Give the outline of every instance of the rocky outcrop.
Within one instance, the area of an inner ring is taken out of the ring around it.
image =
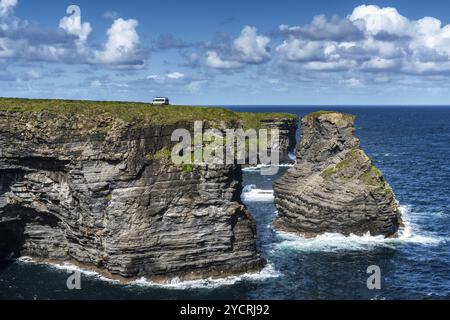
[[[314,236],[324,233],[334,233],[363,235],[369,233],[373,235],[395,236],[402,222],[398,203],[392,190],[379,170],[373,166],[371,159],[360,148],[360,142],[354,135],[354,116],[333,112],[319,112],[306,116],[302,121],[302,138],[297,148],[297,162],[294,168],[290,169],[274,186],[276,204],[279,214],[274,222],[275,228],[308,236]]]
[[[261,122],[263,127],[269,130],[274,129],[278,129],[280,133],[279,138],[279,160],[280,164],[290,164],[296,161],[289,156],[295,153],[296,142],[296,135],[298,128],[299,123],[297,118],[291,118],[276,118],[268,120],[262,120]]]
[[[175,166],[167,159],[172,131],[181,126],[191,129],[189,124],[167,125],[139,125],[102,114],[83,115],[74,113],[56,114],[43,111],[39,112],[0,112],[0,254],[25,255],[42,259],[71,261],[96,268],[109,275],[129,279],[143,276],[153,280],[164,280],[170,278],[192,279],[213,276],[217,277],[259,270],[264,263],[257,250],[255,222],[240,201],[242,174],[239,166],[229,165],[201,167]]]

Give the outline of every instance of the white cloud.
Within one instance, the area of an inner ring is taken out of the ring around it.
[[[0,0],[0,17],[4,17],[10,14],[14,9],[17,6],[18,2],[17,0]]]
[[[96,52],[96,61],[101,63],[114,65],[129,64],[143,64],[143,60],[139,62],[140,58],[138,52],[138,48],[140,41],[140,39],[136,29],[138,25],[138,21],[134,19],[125,20],[121,18],[115,20],[111,27],[107,31],[108,38],[104,46],[104,50]]]
[[[232,60],[225,60],[220,57],[216,51],[207,51],[206,54],[206,65],[212,68],[219,69],[232,69],[241,67],[242,65],[243,64],[238,61]]]
[[[69,34],[77,36],[81,42],[85,42],[92,31],[91,25],[87,22],[81,23],[81,11],[79,7],[75,5],[72,5],[67,8],[67,14],[71,15],[64,17],[60,20],[59,27],[64,30]]]
[[[398,13],[398,11],[394,8],[389,7],[383,8],[373,5],[362,5],[355,8],[352,14],[347,18],[358,27],[364,30],[368,35],[376,35],[382,33],[391,34],[389,35],[406,36],[411,35],[411,26],[408,19]]]
[[[230,47],[223,50],[208,50],[206,53],[206,66],[217,69],[234,69],[242,67],[246,64],[260,64],[270,60],[270,49],[268,45],[270,42],[270,38],[263,36],[257,34],[257,30],[255,27],[245,26],[242,30],[238,38],[235,39]]]
[[[287,37],[276,49],[280,65],[295,64],[295,68],[290,68],[295,72],[308,71],[341,71],[357,73],[368,72],[385,72],[403,74],[445,74],[450,73],[450,25],[443,26],[441,21],[432,17],[425,17],[419,20],[410,20],[402,15],[394,8],[383,8],[372,5],[363,5],[355,8],[349,16],[339,21],[335,17],[330,20],[323,16],[315,17],[312,23],[306,26],[280,26],[280,32]],[[359,30],[351,37],[344,37],[345,30]]]
[[[261,36],[257,35],[257,29],[254,27],[246,26],[241,32],[240,36],[234,41],[234,49],[239,57],[240,61],[248,63],[260,63],[270,59],[270,55],[268,45],[271,39],[265,36]]]
[[[291,39],[284,41],[281,45],[276,48],[276,51],[290,61],[302,61],[321,60],[325,59],[325,52],[324,47],[325,43],[317,41],[307,41],[295,38],[291,38]]]
[[[185,76],[185,74],[178,72],[172,72],[174,73],[169,73],[166,75],[168,79],[173,80],[179,80],[184,78]]]
[[[310,25],[304,26],[303,27],[297,26],[282,25],[278,28],[281,34],[294,35],[300,36],[305,39],[316,40],[327,40],[350,41],[360,39],[362,35],[361,31],[350,21],[346,19],[340,19],[336,16],[331,17],[330,19],[324,15],[316,15],[313,19]]]
[[[108,37],[103,46],[103,50],[98,50],[95,45],[89,44],[88,39],[93,30],[89,22],[82,22],[81,15],[81,10],[78,6],[72,5],[67,8],[67,15],[60,19],[58,28],[52,29],[47,29],[14,16],[13,9],[17,4],[17,0],[0,0],[0,58],[7,59],[18,59],[26,61],[44,61],[75,64],[96,64],[115,68],[130,69],[142,68],[145,64],[145,56],[139,45],[139,36],[136,30],[139,21],[133,19],[127,20],[120,18],[115,20],[107,33]]]
[[[379,57],[375,57],[361,64],[361,69],[370,71],[385,70],[391,70],[396,69],[400,66],[400,62],[399,60],[391,59],[384,59]]]

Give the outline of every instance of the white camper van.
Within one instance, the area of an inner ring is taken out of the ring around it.
[[[152,105],[168,105],[170,104],[169,99],[170,98],[164,97],[156,97],[154,100],[153,98]]]

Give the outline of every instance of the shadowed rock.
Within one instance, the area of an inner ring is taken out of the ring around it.
[[[326,112],[322,111],[308,115],[302,121],[302,139],[297,148],[297,164],[291,169],[274,185],[276,204],[279,214],[273,225],[280,230],[297,233],[307,236],[314,236],[325,233],[334,233],[363,235],[368,233],[372,235],[395,236],[402,222],[399,210],[399,205],[389,184],[385,181],[381,172],[373,165],[371,160],[360,147],[360,142],[354,135],[354,116],[335,112]]]
[[[263,260],[256,249],[256,223],[240,201],[242,186],[241,168],[236,165],[219,165],[196,168],[175,166],[169,161],[172,131],[181,127],[191,129],[189,122],[174,124],[139,124],[102,114],[96,114],[94,108],[92,114],[35,112],[0,112],[0,258],[24,255],[54,261],[69,261],[101,271],[108,275],[129,279],[143,276],[156,281],[173,278],[190,279],[225,276],[259,270],[263,265]]]

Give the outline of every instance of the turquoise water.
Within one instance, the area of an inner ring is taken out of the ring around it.
[[[214,281],[201,281],[158,286],[141,281],[126,286],[103,279],[92,273],[82,275],[82,290],[70,291],[66,288],[67,268],[58,268],[19,261],[13,264],[0,267],[0,298],[18,299],[229,299],[450,299],[450,107],[336,107],[332,109],[357,115],[357,133],[365,150],[374,160],[394,189],[401,204],[407,224],[399,239],[384,239],[380,237],[345,237],[338,235],[326,235],[313,239],[306,239],[278,233],[271,227],[271,222],[276,213],[272,198],[267,192],[271,190],[273,181],[288,168],[281,168],[278,176],[262,177],[256,169],[244,172],[244,185],[255,185],[247,190],[245,202],[258,223],[258,245],[269,265],[259,274]],[[240,111],[283,112],[297,113],[302,116],[319,108],[272,107],[240,107],[235,109]],[[382,273],[382,290],[372,291],[366,289],[367,266],[378,265]]]

